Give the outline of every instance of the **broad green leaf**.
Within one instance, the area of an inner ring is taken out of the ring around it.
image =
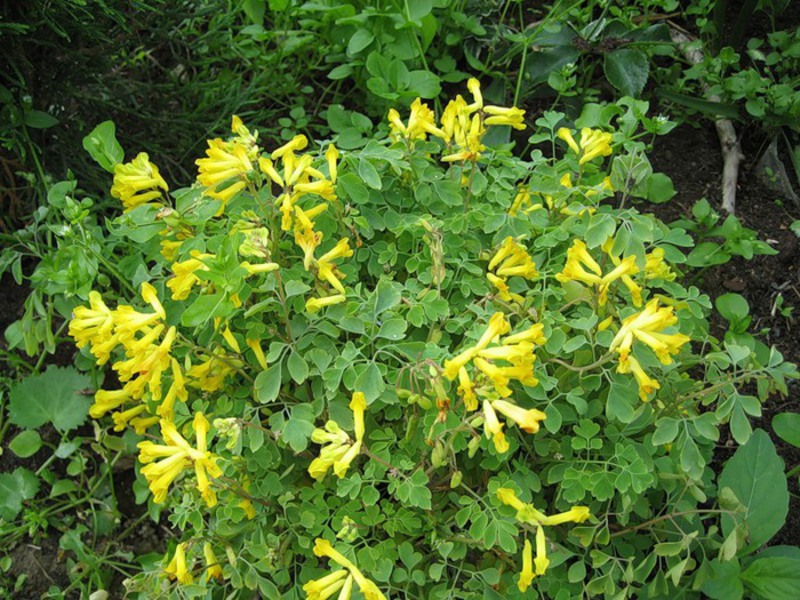
[[[115,124],[111,121],[106,121],[96,126],[88,135],[83,138],[83,147],[89,154],[102,168],[113,174],[115,165],[124,162],[124,151],[115,136]]]
[[[654,173],[647,181],[647,200],[654,203],[663,203],[669,201],[676,193],[672,180],[666,175],[662,173]]]
[[[41,448],[42,442],[41,435],[35,430],[26,430],[15,436],[9,444],[9,448],[20,458],[26,458],[32,456]]]
[[[355,387],[354,391],[361,391],[365,396],[367,403],[371,403],[381,395],[385,388],[385,384],[379,368],[374,362],[370,362],[357,378],[355,382]]]
[[[303,452],[307,447],[312,433],[315,428],[313,408],[308,404],[300,404],[292,407],[291,414],[282,431],[282,437],[292,448],[296,452]]]
[[[783,440],[796,447],[800,447],[800,414],[785,412],[777,415],[772,419],[772,427],[776,434]]]
[[[62,368],[51,365],[43,374],[30,377],[12,387],[9,394],[9,410],[11,423],[26,428],[36,428],[51,422],[57,430],[64,432],[77,428],[85,421],[91,401],[91,396],[83,395],[81,391],[91,386],[91,379],[71,367]]]
[[[747,510],[743,515],[723,515],[722,521],[723,533],[726,537],[739,521],[743,520],[748,529],[749,537],[748,551],[752,551],[768,541],[784,524],[788,511],[789,496],[783,461],[777,454],[774,446],[767,433],[759,428],[753,432],[748,443],[740,447],[726,464],[719,478],[719,488],[729,487]]]
[[[37,110],[32,110],[25,113],[25,123],[28,127],[36,129],[45,129],[50,128],[58,124],[60,121],[51,115],[45,112]]]
[[[281,362],[276,362],[258,375],[255,381],[255,388],[256,398],[260,403],[264,404],[272,402],[277,398],[280,390],[282,371]]]
[[[375,38],[374,34],[367,29],[358,29],[351,37],[348,43],[347,50],[349,55],[353,56],[353,55],[357,54],[369,46]]]
[[[375,297],[375,303],[374,314],[377,316],[399,304],[401,300],[400,285],[384,279],[380,281],[377,285],[374,293]]]
[[[298,352],[292,350],[287,361],[287,367],[290,375],[294,381],[298,384],[302,383],[308,377],[309,369],[307,362]]]
[[[18,467],[11,473],[4,473],[0,474],[0,517],[9,521],[13,520],[21,509],[23,501],[33,499],[39,490],[40,482],[34,473],[29,470],[22,467]]]
[[[649,61],[647,55],[639,49],[622,48],[613,51],[606,55],[604,63],[604,70],[609,82],[626,96],[638,97],[647,82],[649,75]]]
[[[403,319],[398,318],[396,319],[389,319],[381,324],[377,336],[383,338],[396,341],[402,339],[405,335],[408,323]]]
[[[781,557],[773,557],[769,558],[760,558],[756,560],[741,574],[741,578],[747,587],[762,597],[772,600],[793,600],[797,598],[800,587],[800,562],[797,558]]]

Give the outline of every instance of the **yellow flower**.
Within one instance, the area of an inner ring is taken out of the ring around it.
[[[160,242],[161,254],[166,261],[173,262],[177,256],[179,250],[183,242],[181,241],[163,240]]]
[[[330,296],[319,298],[311,298],[307,299],[305,306],[307,312],[312,313],[312,314],[318,312],[322,308],[344,302],[346,298],[344,294],[336,294]]]
[[[510,292],[510,288],[507,284],[505,279],[497,276],[491,272],[487,274],[487,278],[496,288],[498,290],[497,297],[506,302],[515,302],[521,305],[524,301],[524,298],[518,294]]]
[[[540,346],[546,343],[547,339],[543,334],[544,324],[538,323],[531,326],[531,327],[518,333],[504,337],[502,341],[505,344],[518,344],[526,342],[530,342]]]
[[[676,323],[677,319],[673,306],[659,307],[658,298],[654,298],[646,304],[645,309],[624,319],[621,327],[610,345],[610,350],[618,353],[621,367],[627,372],[626,362],[629,356],[634,339],[638,339],[652,348],[661,362],[668,365],[672,362],[672,356],[678,353],[684,344],[691,340],[688,336],[681,334],[665,334],[660,331]]]
[[[284,157],[297,151],[305,149],[308,143],[306,136],[301,134],[298,134],[290,141],[272,152],[271,157],[273,161]]]
[[[485,348],[500,336],[506,334],[510,329],[510,325],[502,312],[497,312],[492,315],[489,321],[487,328],[482,335],[476,344],[475,349],[479,351]]]
[[[526,538],[524,543],[523,552],[523,564],[518,583],[518,588],[520,592],[525,592],[530,586],[535,576],[533,570],[532,547],[529,540]]]
[[[435,126],[435,118],[432,110],[418,98],[411,103],[408,124],[403,123],[398,112],[392,108],[389,112],[388,119],[390,123],[390,132],[393,139],[405,138],[410,141],[419,140],[425,140],[428,133],[441,137],[445,136],[442,131]]]
[[[503,426],[499,421],[492,405],[488,400],[483,400],[484,424],[484,429],[486,437],[493,441],[496,451],[501,454],[509,451],[509,444],[502,430]]]
[[[312,433],[311,439],[315,443],[324,445],[320,452],[320,456],[313,461],[309,467],[308,471],[311,476],[319,481],[324,478],[328,470],[332,468],[335,474],[341,478],[345,476],[347,470],[354,459],[359,455],[365,431],[364,414],[366,407],[366,402],[364,394],[360,392],[354,392],[350,404],[354,417],[355,442],[352,442],[347,433],[343,431],[335,421],[329,420],[325,425],[324,429],[317,428]]]
[[[550,562],[546,555],[546,541],[544,527],[538,526],[536,534],[536,556],[534,560],[536,571],[536,575],[539,576],[544,575]]]
[[[576,155],[580,155],[581,151],[580,148],[574,139],[570,130],[566,126],[558,129],[556,133],[558,138],[559,138],[566,142],[569,147]]]
[[[105,305],[100,294],[92,290],[89,295],[90,307],[78,306],[73,311],[73,316],[69,324],[69,335],[75,339],[77,347],[82,348],[88,344],[91,346],[90,350],[97,360],[97,365],[104,365],[110,358],[111,352],[120,344],[119,335],[115,330],[116,322],[114,318],[114,312]]]
[[[478,400],[475,394],[473,384],[465,367],[461,366],[458,372],[459,380],[458,394],[462,396],[467,410],[474,411],[478,409]]]
[[[602,277],[599,288],[598,304],[603,307],[607,302],[607,297],[609,286],[618,279],[622,278],[626,286],[632,294],[634,305],[639,306],[642,300],[641,295],[641,289],[630,277],[631,274],[636,274],[639,270],[635,262],[636,256],[629,256],[623,260],[611,271]]]
[[[196,164],[199,168],[198,182],[206,188],[206,194],[221,201],[222,205],[218,214],[221,214],[225,206],[230,199],[246,187],[248,174],[254,170],[248,154],[247,146],[237,141],[225,142],[219,139],[208,140],[207,158],[197,159]]]
[[[114,179],[111,191],[112,196],[121,200],[126,212],[161,196],[168,191],[168,186],[155,165],[149,161],[149,156],[145,153],[139,153],[134,160],[128,163],[121,163],[114,166]]]
[[[177,333],[175,326],[169,328],[161,343],[157,345],[153,344],[132,353],[133,355],[127,360],[114,363],[113,369],[118,372],[120,381],[125,382],[129,381],[137,374],[136,380],[129,389],[133,397],[138,398],[143,394],[145,384],[149,387],[153,400],[161,400],[161,380],[162,374],[170,365],[170,352]]]
[[[488,268],[491,271],[496,269],[496,274],[501,277],[519,276],[529,279],[533,279],[539,276],[535,264],[523,246],[520,245],[514,238],[509,236],[505,240],[490,262]]]
[[[545,420],[546,416],[545,413],[536,409],[525,409],[507,401],[501,400],[494,400],[491,404],[497,411],[513,421],[522,429],[528,433],[535,433],[539,431],[541,421]]]
[[[673,281],[677,276],[671,269],[664,259],[665,254],[663,249],[656,248],[646,255],[645,274],[645,279],[663,279],[667,281]]]
[[[196,274],[197,271],[205,271],[209,269],[203,261],[209,259],[215,258],[214,254],[206,254],[196,251],[192,251],[191,258],[184,261],[173,264],[172,269],[174,277],[167,281],[167,285],[172,291],[172,300],[182,300],[187,299],[194,285],[200,281],[199,277]]]
[[[353,579],[366,600],[386,600],[385,596],[380,592],[375,583],[365,577],[355,564],[333,548],[329,541],[317,537],[313,551],[317,557],[326,557],[350,573],[348,577]],[[337,591],[338,587],[331,590],[325,586],[336,585],[336,582],[341,581],[346,576],[336,571],[330,575],[317,581],[315,586],[311,586],[308,590],[304,587],[309,599],[324,600]],[[348,589],[346,581],[341,586],[349,594],[352,587],[352,583]],[[327,595],[323,595],[321,591],[327,590],[331,592]],[[317,593],[312,597],[311,592]]]
[[[524,130],[526,127],[524,120],[525,111],[515,107],[502,107],[491,105],[487,105],[483,107],[483,112],[490,116],[484,120],[485,125],[507,125],[519,130]]]
[[[282,178],[274,166],[273,162],[269,159],[265,157],[261,157],[258,161],[259,168],[263,174],[267,175],[272,181],[283,188],[285,184]]]
[[[456,378],[461,368],[462,368],[477,355],[479,349],[472,347],[463,351],[453,359],[445,360],[443,374],[450,382]]]
[[[352,577],[347,569],[339,569],[319,579],[310,581],[303,585],[303,590],[306,594],[308,600],[326,600],[341,590],[345,585],[346,580],[352,581]],[[344,597],[349,599],[349,595]]]
[[[188,392],[185,386],[185,380],[178,361],[172,357],[171,362],[173,381],[164,399],[158,407],[156,411],[159,416],[164,419],[170,421],[174,419],[174,403],[176,399],[186,402],[188,398]]]
[[[323,234],[308,228],[301,229],[296,227],[295,232],[295,243],[303,250],[304,256],[303,263],[304,267],[308,272],[314,260],[314,252],[322,240]],[[300,210],[297,206],[295,210]]]
[[[512,391],[508,388],[509,378],[503,369],[479,357],[475,357],[472,362],[493,384],[497,393],[502,397],[507,397],[511,395]]]
[[[551,526],[558,525],[569,522],[582,523],[586,521],[591,515],[588,507],[582,506],[574,506],[568,511],[551,516],[548,516],[541,520],[541,524],[545,526]]]
[[[338,172],[337,163],[340,154],[336,147],[332,144],[330,144],[325,152],[325,156],[328,166],[329,178],[332,184],[336,184]]]
[[[108,412],[116,409],[129,401],[133,400],[128,390],[124,389],[111,391],[99,389],[95,394],[95,398],[94,403],[90,406],[89,413],[92,418],[99,419]]]
[[[610,145],[612,137],[610,133],[585,128],[581,129],[581,136],[580,145],[574,141],[571,131],[567,128],[560,128],[557,132],[557,137],[565,141],[572,151],[579,156],[579,164],[582,165],[600,156],[607,156],[611,154],[612,150]]]
[[[266,370],[268,366],[261,344],[260,340],[252,339],[246,339],[246,344],[254,353],[258,362],[262,369]]]
[[[186,543],[181,543],[177,545],[173,558],[164,570],[171,579],[176,579],[181,584],[188,585],[193,583],[193,578],[190,571],[191,567],[187,565],[185,551]]]
[[[349,406],[354,414],[354,430],[357,442],[363,440],[365,430],[364,415],[366,407],[366,402],[365,395],[361,392],[358,391],[354,392]]]
[[[243,366],[242,361],[234,358],[224,357],[224,353],[218,349],[214,355],[209,356],[198,364],[190,367],[187,373],[191,386],[209,392],[213,392],[222,388],[227,377],[237,370],[235,369]]]
[[[214,552],[210,543],[205,542],[203,546],[203,552],[206,564],[206,576],[209,581],[212,579],[222,580],[224,576],[222,567]]]

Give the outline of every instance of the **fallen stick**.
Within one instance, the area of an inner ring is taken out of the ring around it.
[[[715,125],[721,145],[723,159],[722,190],[723,195],[722,208],[732,215],[735,211],[736,196],[739,166],[744,157],[735,129],[731,121],[725,118],[716,118]],[[681,50],[686,58],[693,64],[700,64],[704,58],[702,50],[690,46],[691,42],[696,41],[686,33],[678,29],[675,25],[671,23],[670,34],[672,40]],[[707,99],[713,102],[720,102],[720,97],[714,94],[706,93]],[[703,89],[708,91],[708,85],[702,82]]]

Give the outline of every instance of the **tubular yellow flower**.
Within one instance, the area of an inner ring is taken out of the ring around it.
[[[546,343],[547,339],[543,334],[544,326],[542,323],[533,324],[529,329],[520,332],[503,338],[502,343],[507,345],[514,344],[519,344],[524,342],[528,342],[540,346]]]
[[[483,401],[484,424],[484,428],[486,436],[493,441],[496,451],[501,454],[509,451],[509,444],[502,430],[503,426],[499,421],[493,407],[487,399]]]
[[[95,394],[95,398],[94,403],[90,406],[89,413],[92,418],[99,419],[108,412],[114,410],[133,399],[128,391],[124,388],[120,390],[98,390]]]
[[[645,274],[645,279],[663,279],[667,281],[673,281],[676,277],[676,275],[665,261],[664,255],[664,250],[660,248],[656,248],[646,255]]]
[[[347,599],[352,589],[352,583],[348,586],[348,581],[354,581],[366,600],[386,600],[386,598],[372,581],[366,578],[356,565],[334,549],[330,543],[322,538],[316,538],[313,550],[314,554],[319,557],[327,557],[350,573],[348,577],[342,585],[343,590],[338,598]],[[337,571],[323,579],[317,580],[316,584],[308,589],[304,585],[304,590],[308,594],[309,600],[314,599],[323,600],[336,592],[340,588],[332,589],[327,596],[321,594],[328,586],[335,585],[345,577]],[[318,595],[312,596],[312,592]],[[341,596],[346,592],[347,596]]]
[[[558,525],[569,522],[582,523],[586,521],[591,515],[588,507],[582,506],[573,506],[569,511],[546,517],[541,520],[541,524],[545,526],[551,526]]]
[[[208,140],[207,158],[199,159],[195,162],[199,169],[198,182],[206,188],[206,194],[221,201],[222,205],[218,214],[221,214],[225,206],[230,199],[245,188],[248,174],[254,170],[248,154],[247,146],[238,141],[225,142],[219,139]]]
[[[185,386],[185,380],[180,365],[176,359],[172,357],[171,362],[173,381],[164,399],[155,412],[163,419],[170,421],[174,419],[174,401],[179,398],[182,402],[186,402],[188,398],[188,392]]]
[[[322,578],[316,580],[312,580],[303,585],[303,590],[306,594],[308,600],[326,600],[341,590],[345,584],[346,578],[352,579],[347,569],[339,569]]]
[[[308,141],[305,135],[298,134],[290,141],[272,152],[271,156],[272,160],[276,160],[282,158],[288,154],[292,154],[297,151],[305,149],[307,147]]]
[[[254,353],[258,362],[262,369],[266,370],[268,366],[261,344],[260,340],[252,339],[246,339],[246,344]]]
[[[544,527],[538,526],[536,534],[536,555],[534,562],[536,569],[536,575],[540,576],[545,574],[546,570],[550,563],[549,559],[547,559],[546,542]]]
[[[69,335],[75,339],[77,347],[82,348],[88,344],[92,344],[92,351],[98,360],[98,364],[102,365],[108,361],[112,348],[106,346],[103,352],[98,355],[93,348],[97,345],[113,340],[113,347],[117,345],[114,333],[115,322],[113,316],[113,311],[106,306],[100,294],[92,290],[89,294],[90,307],[78,306],[73,311],[73,317],[69,324]]]
[[[581,154],[580,148],[574,139],[570,130],[566,126],[558,129],[556,133],[558,138],[559,138],[566,142],[570,149],[577,155]]]
[[[521,342],[517,344],[513,344],[496,346],[482,350],[477,354],[482,358],[493,360],[505,360],[511,362],[524,361],[533,357],[534,347],[530,342]]]
[[[172,579],[176,579],[181,585],[188,585],[193,583],[193,578],[190,571],[191,567],[187,565],[185,551],[186,543],[181,543],[177,545],[173,558],[168,565],[163,571]]]
[[[488,377],[494,386],[497,393],[504,397],[510,396],[512,392],[508,386],[509,378],[503,369],[479,357],[475,357],[472,362],[482,373]]]
[[[259,168],[263,174],[267,175],[270,179],[280,187],[284,187],[285,184],[282,178],[274,166],[273,162],[269,159],[265,157],[261,157],[258,161]]]
[[[328,166],[329,178],[332,184],[336,184],[338,172],[337,163],[338,159],[340,156],[338,149],[332,144],[330,144],[325,152],[325,156]]]
[[[303,263],[304,268],[309,271],[314,259],[314,252],[322,240],[322,234],[311,229],[295,229],[295,243],[302,249],[304,254]]]
[[[518,583],[518,588],[520,592],[525,592],[530,586],[535,576],[533,569],[532,547],[530,542],[526,537],[524,544],[522,557],[523,563]]]
[[[214,552],[210,542],[205,542],[203,546],[203,552],[206,565],[206,576],[207,580],[215,579],[222,580],[224,576],[222,567]]]
[[[518,498],[515,491],[510,488],[498,488],[497,493],[498,499],[504,504],[510,506],[519,512],[526,508],[527,505]]]
[[[172,300],[182,300],[187,299],[194,285],[200,281],[195,272],[209,270],[203,260],[216,258],[213,254],[204,254],[196,251],[192,251],[191,258],[181,262],[173,264],[172,269],[174,277],[167,281],[167,285],[172,291]]]
[[[242,361],[230,357],[220,358],[224,353],[219,349],[216,355],[209,356],[197,365],[191,366],[187,372],[187,376],[190,380],[189,385],[207,392],[212,392],[221,389],[228,376],[235,372],[236,368],[243,366]]]
[[[346,569],[351,570],[355,568],[355,564],[334,549],[330,542],[322,538],[316,538],[313,550],[314,555],[321,558],[325,557],[330,559],[340,566]]]
[[[503,107],[491,105],[487,105],[482,108],[485,114],[490,116],[484,120],[485,125],[506,125],[518,130],[524,130],[526,127],[524,120],[525,111],[515,107]]]
[[[307,299],[305,306],[307,312],[312,313],[312,314],[317,312],[321,309],[336,304],[343,303],[346,299],[345,294],[337,294],[320,298],[311,298]]]
[[[351,402],[349,406],[354,414],[354,430],[357,442],[363,439],[365,431],[364,415],[367,404],[366,403],[365,395],[359,391],[353,393]]]
[[[639,387],[639,396],[642,401],[647,402],[650,394],[661,388],[658,381],[649,377],[635,357],[629,356],[625,364],[620,363],[617,370],[619,372],[631,372],[634,376]]]
[[[502,312],[497,312],[492,315],[489,321],[487,328],[482,335],[476,344],[475,349],[479,351],[485,348],[500,336],[510,332],[510,325]]]
[[[349,238],[343,238],[330,250],[320,257],[319,262],[331,262],[339,258],[345,258],[353,256],[353,251],[349,246]]]
[[[481,109],[484,105],[480,86],[480,82],[475,78],[470,78],[467,82],[467,87],[473,97],[473,104],[469,106],[469,110],[473,111]]]
[[[244,261],[239,264],[243,268],[248,272],[248,275],[252,275],[268,273],[276,271],[280,268],[279,264],[272,262],[253,264],[247,261]]]
[[[468,411],[475,411],[478,407],[478,400],[475,394],[473,384],[465,367],[462,366],[458,371],[459,382],[458,393],[464,399],[465,406]]]
[[[598,157],[612,155],[612,149],[610,145],[612,138],[611,133],[595,130],[588,128],[581,128],[581,140],[580,144],[582,152],[582,156],[579,160],[579,164],[582,165]]]
[[[120,199],[126,212],[162,196],[168,190],[168,186],[161,176],[157,167],[149,161],[149,156],[145,153],[140,153],[131,162],[117,164],[114,168],[114,181],[110,192],[113,197]]]
[[[472,347],[465,350],[452,359],[446,360],[444,362],[444,367],[443,376],[451,381],[455,379],[459,371],[463,367],[476,356],[478,352],[477,348]]]
[[[541,421],[544,421],[546,417],[545,413],[536,409],[525,409],[507,401],[501,400],[496,400],[491,403],[494,409],[516,423],[520,428],[528,433],[535,433],[539,431]]]

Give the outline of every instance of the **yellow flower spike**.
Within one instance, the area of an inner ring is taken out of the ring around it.
[[[254,353],[257,361],[259,365],[264,370],[268,369],[268,364],[264,353],[261,344],[261,340],[251,339],[246,339],[246,344]]]
[[[176,399],[186,402],[188,398],[188,392],[185,386],[185,380],[179,364],[177,360],[172,357],[171,362],[173,381],[163,401],[158,407],[156,411],[159,416],[164,419],[170,421],[174,419],[174,403]]]
[[[346,579],[353,580],[347,569],[339,569],[319,579],[310,581],[303,585],[303,590],[306,594],[308,600],[326,600],[341,590],[345,585]]]
[[[473,384],[465,367],[463,365],[458,371],[459,382],[458,393],[464,400],[465,406],[468,411],[475,411],[478,407],[478,400],[475,394]]]
[[[520,428],[528,433],[535,433],[539,431],[540,427],[540,422],[546,419],[545,413],[536,409],[525,409],[507,401],[501,400],[494,400],[491,404],[494,409],[516,423]]]
[[[306,311],[313,314],[317,312],[323,308],[345,302],[346,298],[344,294],[338,294],[320,298],[310,298],[307,300],[305,305]]]
[[[353,393],[352,399],[349,406],[354,414],[354,430],[357,441],[361,441],[364,437],[365,431],[364,413],[367,406],[365,396],[362,392],[358,391]]]
[[[533,568],[532,547],[530,542],[526,537],[524,544],[522,557],[523,563],[518,582],[518,588],[520,592],[525,592],[530,586],[536,574],[534,573]]]
[[[155,288],[150,284],[146,282],[143,282],[141,288],[141,294],[143,299],[152,306],[160,318],[166,319],[166,313],[161,303],[158,298]]]
[[[482,358],[493,360],[505,360],[511,362],[519,361],[529,359],[533,357],[534,347],[530,342],[519,342],[521,343],[510,345],[505,345],[495,346],[479,351],[478,355]]]
[[[322,260],[316,261],[317,273],[317,277],[321,280],[328,282],[332,287],[342,295],[346,293],[346,291],[340,279],[343,275],[337,270],[335,265]]]
[[[89,413],[92,418],[99,419],[110,411],[114,410],[133,399],[128,391],[124,388],[120,390],[98,390],[95,394],[94,403],[90,406]]]
[[[303,182],[307,171],[313,162],[313,156],[306,154],[300,157],[295,163],[291,164],[289,162],[285,161],[284,177],[286,186],[292,186]]]
[[[332,560],[340,566],[351,571],[356,568],[354,564],[340,553],[334,549],[330,542],[322,538],[316,538],[313,550],[314,555],[321,558],[328,558]]]
[[[337,148],[332,144],[329,145],[325,153],[325,157],[328,165],[329,178],[331,183],[335,184],[337,180],[338,170],[338,161],[340,154]]]
[[[203,261],[207,259],[212,259],[216,257],[212,254],[205,254],[195,251],[191,251],[192,258],[173,264],[172,271],[174,276],[167,281],[167,287],[172,290],[172,300],[182,300],[187,299],[194,285],[200,281],[199,277],[195,274],[198,271],[210,270]]]
[[[550,563],[549,559],[547,557],[546,539],[545,536],[544,527],[538,526],[536,534],[536,556],[534,560],[536,575],[540,576],[545,574],[546,570]]]
[[[489,262],[487,270],[492,271],[519,247],[513,237],[507,236],[503,241],[500,247]]]
[[[331,181],[325,180],[319,180],[313,182],[295,184],[295,189],[298,193],[305,194],[315,194],[329,200],[333,200],[335,197],[334,189]]]
[[[566,142],[570,149],[577,155],[581,155],[581,150],[577,143],[573,137],[571,132],[567,127],[563,127],[558,129],[556,133],[557,137],[561,139]]]
[[[206,565],[206,576],[207,580],[216,579],[221,581],[223,578],[223,570],[221,565],[215,554],[211,545],[209,542],[205,542],[203,546],[203,552]]]
[[[285,184],[282,178],[276,169],[273,162],[269,158],[263,157],[259,157],[258,163],[260,171],[265,175],[273,182],[282,188]]]
[[[483,401],[484,424],[484,428],[486,436],[493,441],[496,451],[501,454],[509,451],[509,444],[502,430],[503,426],[500,422],[491,404],[487,399]]]
[[[311,229],[295,229],[295,243],[303,250],[303,266],[308,271],[311,267],[314,261],[314,253],[316,249],[322,241],[322,234]]]
[[[298,134],[290,141],[272,152],[271,157],[272,161],[282,158],[287,155],[304,149],[307,147],[308,141],[305,135]]]
[[[163,571],[168,575],[170,579],[177,579],[178,583],[185,585],[193,584],[193,578],[191,572],[191,566],[187,564],[185,551],[186,543],[181,543],[177,545],[173,558],[168,565]]]
[[[121,201],[124,207],[124,212],[128,212],[139,206],[161,197],[168,190],[168,186],[155,165],[149,161],[148,153],[139,153],[130,163],[119,163],[114,166],[114,178],[112,187],[110,191],[111,195]]]

